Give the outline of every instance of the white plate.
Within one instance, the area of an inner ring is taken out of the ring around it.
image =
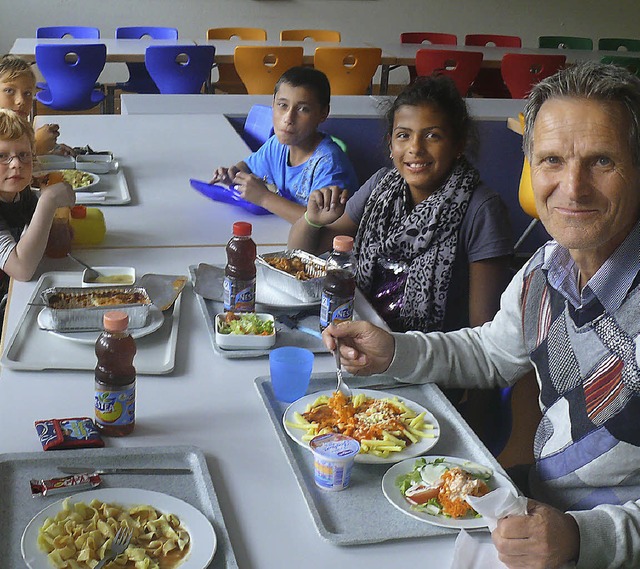
[[[352,394],[363,393],[368,397],[380,399],[392,399],[396,397],[417,413],[425,412],[425,422],[433,425],[434,438],[420,438],[417,443],[411,445],[401,452],[392,453],[389,457],[385,458],[367,454],[357,454],[355,461],[359,463],[373,464],[394,463],[412,457],[420,456],[432,448],[438,441],[440,434],[439,424],[434,416],[426,409],[420,405],[406,398],[398,397],[394,394],[382,391],[362,389],[352,389]],[[295,422],[294,417],[295,412],[302,414],[308,405],[312,404],[317,398],[323,395],[331,396],[334,390],[324,390],[304,396],[288,406],[283,416],[283,423],[285,431],[294,441],[305,448],[309,448],[309,443],[301,439],[306,434],[306,430],[290,427],[287,422]]]
[[[179,569],[205,569],[213,558],[217,544],[216,535],[210,522],[201,512],[189,504],[179,499],[159,492],[130,488],[112,488],[88,491],[69,496],[70,503],[83,502],[88,503],[94,499],[123,506],[150,505],[163,513],[172,513],[178,516],[191,538],[191,550]],[[22,556],[29,569],[51,569],[47,556],[37,545],[38,532],[45,519],[53,516],[62,509],[62,499],[41,510],[29,523],[24,530],[21,541]]]
[[[93,189],[100,181],[100,177],[96,174],[82,170],[78,169],[70,168],[62,168],[58,169],[53,169],[42,171],[37,173],[37,176],[43,176],[52,172],[58,172],[67,170],[71,170],[79,172],[85,174],[91,178],[91,183],[85,186],[74,188],[73,187],[74,191],[78,192],[93,191]]]
[[[74,332],[66,331],[47,330],[51,325],[50,317],[48,308],[44,308],[38,315],[38,326],[53,335],[75,342],[89,344],[95,344],[96,341],[101,331],[97,330],[91,330]],[[154,305],[150,305],[146,326],[139,328],[129,330],[131,336],[135,339],[146,336],[158,330],[162,325],[164,321],[164,316],[161,310]]]
[[[399,476],[407,474],[413,470],[416,458],[397,463],[386,472],[382,480],[382,491],[389,502],[398,509],[407,515],[421,521],[438,526],[456,529],[470,529],[487,527],[486,521],[481,517],[454,519],[441,514],[435,515],[417,511],[411,508],[411,504],[405,499],[395,481]],[[510,489],[517,495],[518,491],[508,479],[499,473],[494,472],[492,477],[486,482],[491,490],[501,487],[506,487]],[[470,461],[464,459],[453,457],[433,455],[424,458],[430,463],[439,458],[443,458],[447,461],[462,466]]]

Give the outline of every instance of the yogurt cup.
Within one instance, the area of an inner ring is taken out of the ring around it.
[[[355,458],[360,449],[360,442],[350,437],[335,432],[314,437],[309,443],[314,456],[314,478],[317,486],[323,489],[331,491],[339,491],[344,489],[349,485],[351,473]]]

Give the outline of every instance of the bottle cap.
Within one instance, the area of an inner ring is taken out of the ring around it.
[[[103,318],[103,322],[105,330],[111,332],[119,332],[123,331],[127,329],[129,319],[128,314],[122,311],[109,311],[104,314]]]
[[[87,210],[86,206],[82,205],[76,205],[71,208],[71,217],[75,219],[82,219],[86,218],[87,214]]]
[[[252,231],[252,227],[251,223],[241,221],[233,223],[233,236],[251,236]]]
[[[333,242],[333,249],[338,252],[349,252],[353,250],[354,239],[350,236],[339,235],[334,237]]]

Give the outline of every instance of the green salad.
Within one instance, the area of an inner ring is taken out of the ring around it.
[[[218,319],[218,332],[222,334],[251,335],[272,335],[274,332],[274,324],[272,320],[262,320],[256,313],[238,314],[228,312],[225,316]]]

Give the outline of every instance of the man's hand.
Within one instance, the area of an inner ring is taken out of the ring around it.
[[[524,516],[509,516],[498,521],[497,527],[491,535],[498,552],[499,558],[509,569],[521,568],[532,569],[555,569],[570,561],[577,561],[579,555],[580,541],[579,529],[573,517],[547,505],[529,499],[528,506],[528,514]]]
[[[312,191],[309,197],[307,205],[307,218],[312,223],[323,226],[331,224],[343,215],[348,197],[348,192],[336,186],[328,186],[328,187]]]
[[[343,366],[349,372],[355,375],[369,375],[377,373],[382,373],[387,370],[393,358],[395,347],[395,342],[393,338],[388,332],[365,321],[355,321],[336,324],[330,324],[323,333],[323,340],[328,349],[335,350],[335,338],[340,339],[340,353]]]

